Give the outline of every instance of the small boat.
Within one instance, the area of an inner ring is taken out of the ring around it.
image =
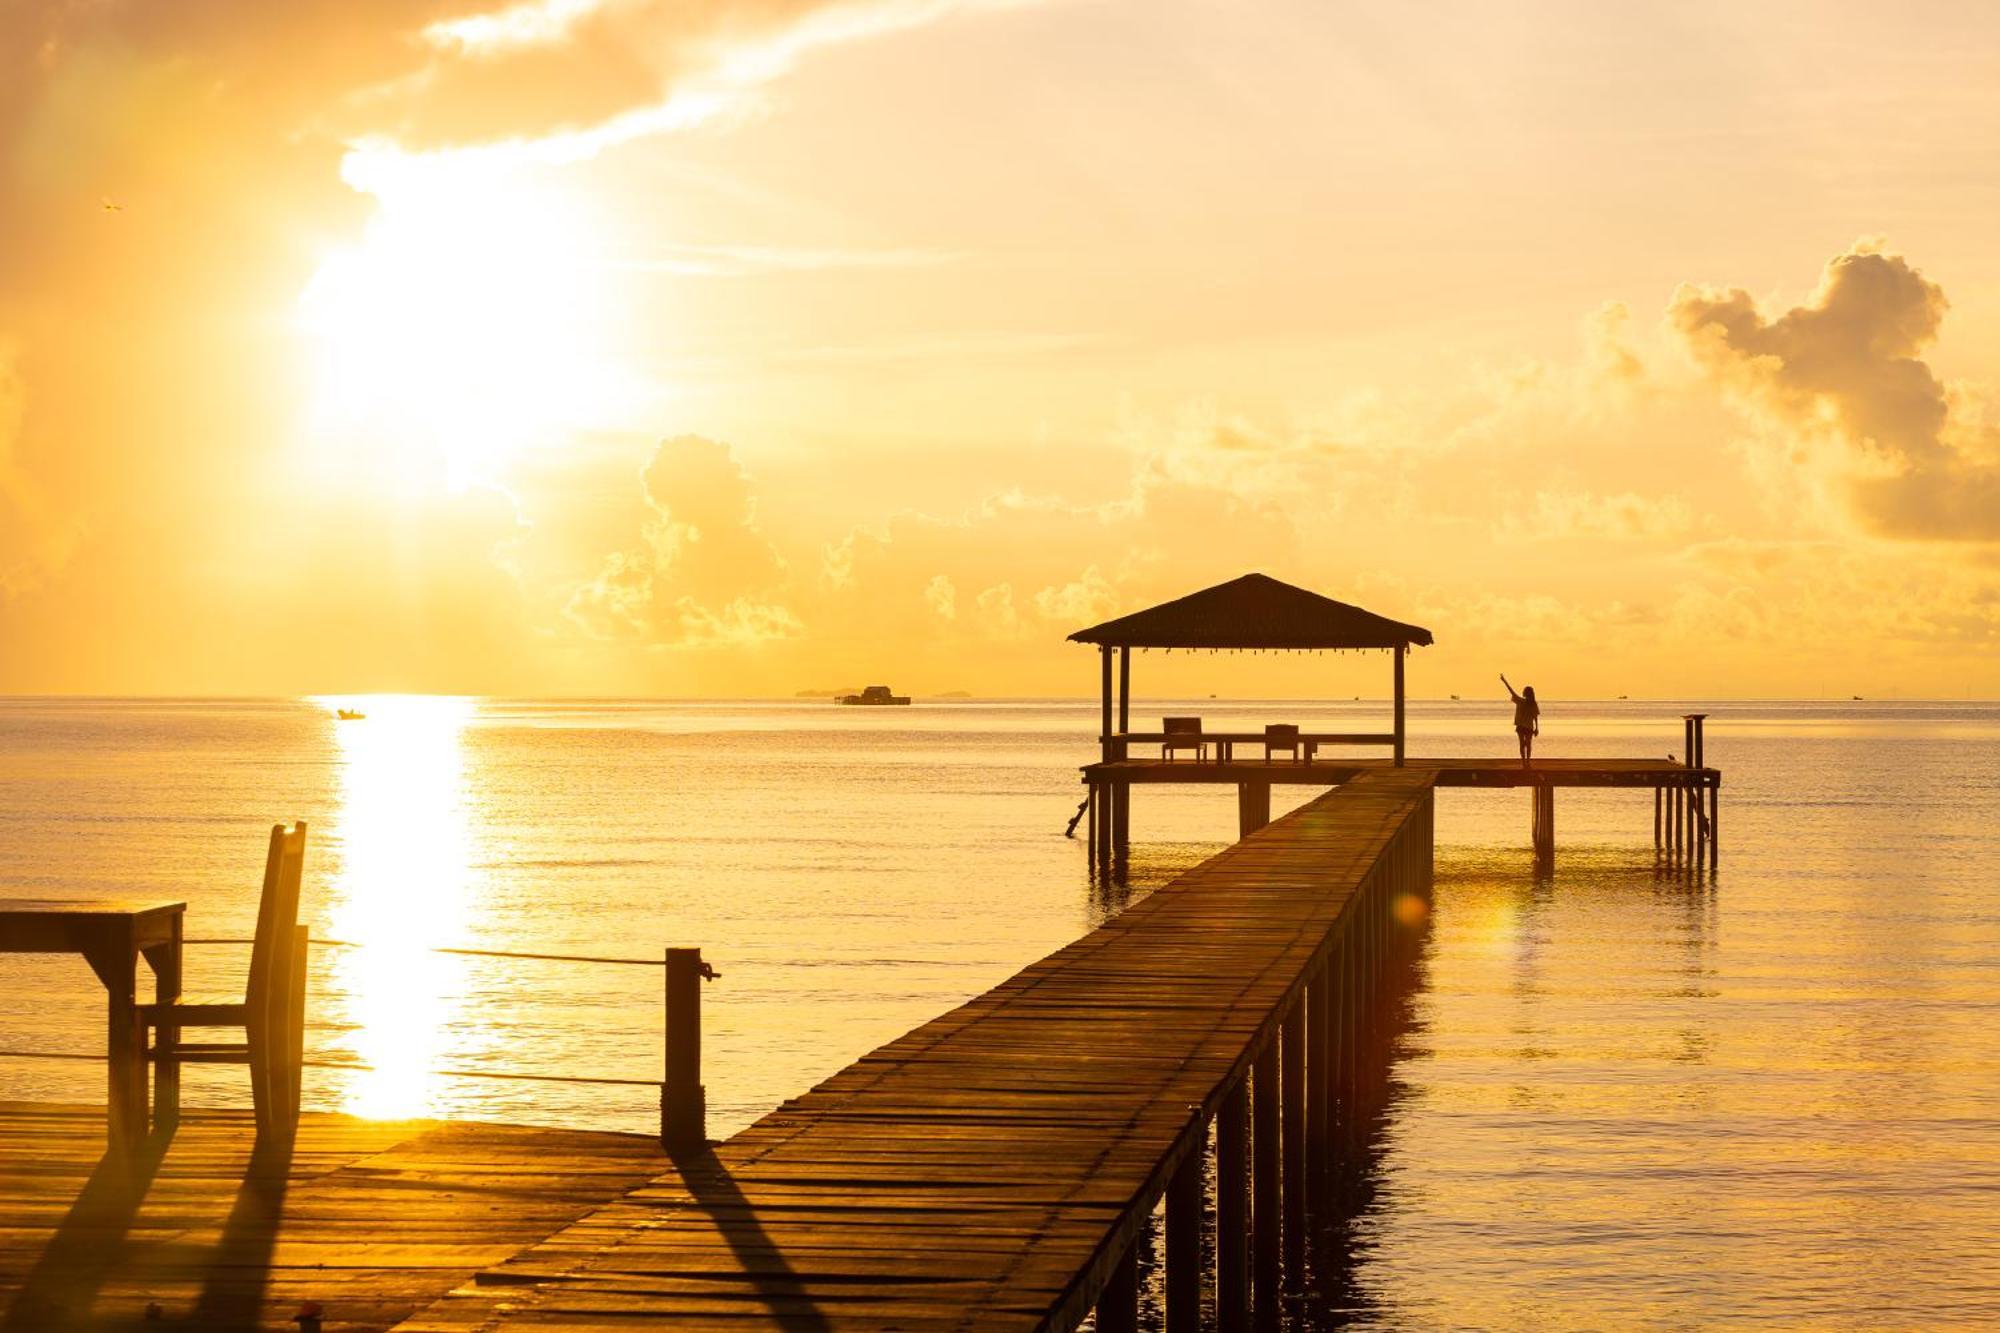
[[[850,694],[839,697],[838,702],[843,705],[866,706],[910,705],[911,697],[894,695],[886,685],[870,685],[859,694]]]
[[[1864,701],[1863,696],[1857,695],[1851,696],[1852,701]]]
[[[1460,696],[1454,693],[1449,696],[1450,700],[1455,701],[1460,701]]]
[[[337,720],[363,720],[366,715],[358,710],[343,708],[337,708],[336,713]]]

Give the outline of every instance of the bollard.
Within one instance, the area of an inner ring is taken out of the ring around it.
[[[669,1152],[698,1149],[706,1145],[705,1090],[701,1081],[701,984],[720,975],[702,959],[699,948],[668,948],[665,952],[665,1063],[660,1105],[660,1141]]]

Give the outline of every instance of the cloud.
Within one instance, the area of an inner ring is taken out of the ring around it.
[[[1647,496],[1631,492],[1601,494],[1579,491],[1540,491],[1529,510],[1509,509],[1493,526],[1496,537],[1518,540],[1562,540],[1580,538],[1615,541],[1667,540],[1685,536],[1694,527],[1694,513],[1687,499],[1678,495]]]
[[[798,617],[774,597],[787,575],[786,565],[758,524],[751,481],[726,445],[691,434],[662,441],[640,477],[650,514],[637,546],[609,554],[598,576],[575,590],[567,601],[566,616],[593,638],[636,640],[659,646],[689,647],[750,644],[796,635],[803,629]]]
[[[1830,437],[1847,449],[1849,502],[1862,522],[1881,535],[1907,539],[2000,541],[2000,472],[1990,428],[1955,421],[1945,387],[1920,355],[1936,338],[1947,305],[1945,294],[1902,257],[1863,244],[1831,260],[1809,303],[1769,318],[1746,290],[1682,287],[1669,308],[1669,319],[1703,367],[1746,394],[1780,424],[1808,443]]]

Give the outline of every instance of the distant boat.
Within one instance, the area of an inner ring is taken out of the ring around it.
[[[1850,697],[1854,701],[1864,701],[1864,697],[1857,694]]]
[[[357,710],[345,708],[336,709],[337,720],[361,720],[365,718],[365,714]]]
[[[1625,700],[1629,699],[1629,695],[1621,694],[1617,696],[1617,700]]]
[[[1460,696],[1454,693],[1449,696],[1450,700],[1455,701],[1460,701]]]
[[[894,695],[887,685],[869,685],[860,693],[841,696],[838,701],[842,705],[871,706],[910,705],[911,697]]]

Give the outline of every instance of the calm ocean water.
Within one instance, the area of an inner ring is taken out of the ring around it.
[[[309,1054],[372,1069],[307,1071],[307,1105],[382,1116],[448,1115],[645,1131],[656,1115],[646,1088],[480,1080],[439,1073],[467,1068],[656,1079],[660,1061],[659,970],[439,956],[436,945],[656,958],[665,945],[699,944],[723,975],[705,994],[711,1132],[728,1133],[862,1053],[1008,976],[1234,836],[1228,790],[1142,791],[1135,802],[1133,887],[1117,893],[1090,884],[1081,842],[1062,838],[1095,730],[1094,702],[959,703],[876,711],[806,703],[567,703],[376,697],[362,722],[335,722],[331,701],[0,700],[0,895],[184,897],[196,937],[249,933],[268,824],[301,817],[312,825],[304,911],[316,934],[361,945],[316,954]],[[1365,1211],[1354,1223],[1350,1320],[1390,1327],[1929,1327],[2000,1325],[2000,707],[1962,704],[1709,704],[1709,759],[1724,770],[1722,873],[1699,886],[1654,871],[1648,793],[1562,794],[1554,877],[1532,873],[1526,793],[1441,792],[1437,891]],[[81,1052],[101,1045],[101,991],[79,959],[0,957],[0,1046]],[[1546,754],[1661,755],[1679,748],[1681,703],[1548,704]],[[1500,755],[1512,750],[1505,701],[1413,706],[1414,752]],[[1217,725],[1283,720],[1373,730],[1380,704],[1141,704],[1137,714],[1197,710]],[[89,1064],[0,1058],[0,1098],[97,1100],[102,1074]],[[190,991],[240,986],[242,949],[191,948]],[[192,1069],[190,1102],[241,1102],[241,1071]]]

